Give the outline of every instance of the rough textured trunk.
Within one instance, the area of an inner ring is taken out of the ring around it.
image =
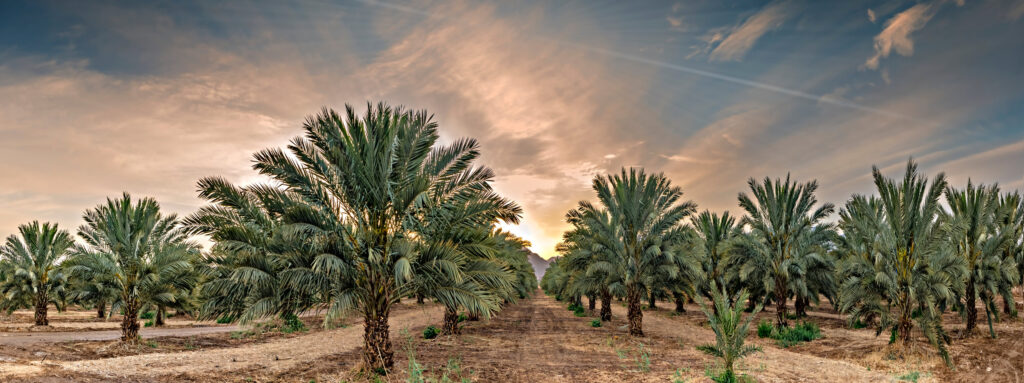
[[[806,309],[809,303],[807,298],[798,296],[795,300],[795,312],[798,317],[807,317]]]
[[[164,307],[162,306],[158,306],[156,310],[154,324],[156,327],[160,327],[165,325],[164,316]]]
[[[976,290],[975,292],[974,276],[972,275],[966,287],[965,298],[965,304],[964,313],[966,317],[966,327],[965,329],[968,334],[972,333],[976,327],[977,323]]]
[[[138,316],[140,307],[137,298],[133,298],[125,299],[124,312],[124,316],[122,320],[121,327],[122,334],[121,341],[125,343],[137,343],[139,339],[139,329]]]
[[[425,303],[425,296],[421,294],[417,294],[416,297],[416,303],[420,305],[426,304]]]
[[[751,297],[749,297],[747,302],[746,309],[745,311],[750,312],[752,312],[757,306],[757,302],[755,298]]]
[[[470,321],[479,321],[481,318],[479,313],[475,313],[469,312],[468,315],[467,319]]]
[[[106,316],[106,302],[102,301],[100,301],[97,305],[97,318],[105,318]]]
[[[455,335],[459,333],[458,322],[458,314],[456,310],[450,308],[446,308],[444,315],[442,328],[441,335]]]
[[[48,309],[47,304],[48,306],[47,292],[45,288],[38,288],[38,292],[35,298],[35,325],[40,326],[48,326],[48,319],[47,315]]]
[[[652,289],[649,293],[648,298],[649,302],[648,307],[653,310],[657,308],[656,304],[656,300],[655,291]]]
[[[673,292],[675,304],[675,313],[686,313],[685,304],[686,302],[685,295],[681,293],[675,292],[674,294]]]
[[[590,312],[594,312],[596,308],[596,302],[595,295],[592,294],[587,296],[588,302],[588,308]]]
[[[903,346],[909,346],[911,339],[911,331],[913,327],[913,322],[909,310],[905,313],[904,313],[897,325],[898,337]]]
[[[392,345],[389,338],[389,321],[390,308],[385,295],[369,302],[374,306],[364,310],[364,331],[363,362],[368,370],[374,372],[385,372],[393,366],[393,356]]]
[[[788,327],[787,314],[787,308],[786,304],[787,300],[787,295],[786,282],[780,278],[776,280],[774,299],[776,305],[777,317],[776,328]]]
[[[627,312],[629,333],[631,336],[642,337],[644,336],[642,329],[642,320],[643,314],[641,308],[641,303],[643,292],[641,287],[635,284],[633,285],[627,286]]]
[[[601,298],[600,319],[603,321],[610,321],[612,316],[611,310],[612,298],[611,293],[607,291],[601,291]]]

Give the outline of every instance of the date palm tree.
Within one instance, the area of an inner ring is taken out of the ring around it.
[[[1018,278],[1016,263],[1004,257],[1004,250],[1010,246],[1013,239],[1010,232],[1000,231],[998,226],[1006,212],[1000,209],[999,190],[997,186],[974,185],[969,179],[965,189],[946,188],[946,198],[951,211],[943,217],[944,222],[949,225],[950,238],[957,255],[962,258],[967,268],[967,275],[962,314],[966,321],[965,332],[969,334],[974,331],[977,325],[977,299],[981,299],[988,321],[991,337],[996,337],[992,326],[992,317],[999,314],[993,310],[995,297],[1004,293],[1012,301],[1010,290]]]
[[[0,301],[6,310],[11,311],[19,307],[20,303],[31,301],[35,309],[34,323],[38,326],[48,326],[47,307],[53,298],[55,285],[64,277],[61,264],[73,243],[72,237],[67,231],[59,229],[57,224],[34,222],[18,226],[19,235],[10,235],[0,250],[0,268],[6,269],[5,278],[0,281],[0,291],[3,295]]]
[[[287,150],[269,149],[256,153],[254,168],[280,185],[280,194],[294,197],[283,203],[281,236],[289,242],[303,244],[302,252],[312,255],[307,267],[287,269],[285,284],[288,288],[318,296],[329,305],[328,317],[353,308],[362,312],[364,318],[363,367],[372,371],[385,371],[394,364],[388,321],[392,305],[402,297],[415,293],[418,256],[423,255],[424,228],[450,212],[448,204],[434,203],[442,200],[474,210],[473,199],[483,195],[493,195],[490,184],[495,175],[489,168],[472,166],[479,153],[479,145],[473,139],[462,139],[445,146],[438,146],[437,125],[425,111],[412,112],[380,104],[370,106],[361,118],[349,105],[343,115],[327,109],[307,120],[303,127],[305,136],[293,139]],[[506,206],[497,219],[515,223],[519,212]],[[453,291],[450,298],[465,307],[473,305],[470,294],[457,294]]]
[[[602,321],[610,321],[612,316],[611,307],[613,296],[625,296],[625,286],[623,282],[624,270],[618,250],[619,243],[615,234],[619,228],[613,224],[611,217],[606,211],[592,211],[582,206],[578,209],[571,210],[565,218],[573,228],[563,234],[563,241],[556,247],[564,257],[562,263],[564,269],[573,274],[572,282],[577,294],[591,294],[601,301],[599,316]]]
[[[762,307],[758,304],[751,313],[743,318],[743,307],[739,303],[747,300],[749,296],[745,291],[741,291],[736,298],[729,295],[723,287],[720,291],[715,282],[711,282],[711,304],[713,308],[702,302],[700,304],[701,309],[708,319],[708,323],[716,335],[714,344],[708,344],[697,346],[698,350],[723,360],[724,372],[714,381],[721,382],[739,382],[734,371],[734,365],[736,361],[757,352],[761,351],[761,347],[754,345],[745,345],[745,340],[750,324]]]
[[[1000,198],[999,207],[1001,220],[997,223],[997,231],[1002,235],[1008,237],[1002,256],[1005,262],[1016,265],[1018,278],[1011,283],[1010,288],[1024,284],[1024,200],[1018,192],[1005,193]],[[1017,316],[1016,305],[1011,294],[1001,293],[1003,300],[1003,312],[1008,315]]]
[[[840,214],[840,226],[846,239],[841,240],[843,257],[840,275],[843,282],[840,292],[840,308],[852,320],[877,321],[877,334],[890,329],[893,341],[905,346],[911,339],[911,332],[916,324],[948,364],[948,353],[944,345],[950,341],[941,324],[941,308],[955,305],[964,289],[966,270],[963,258],[958,257],[949,245],[950,233],[944,230],[939,219],[941,207],[939,201],[946,186],[945,174],[938,174],[931,182],[917,172],[917,164],[910,160],[907,164],[903,180],[887,179],[877,167],[873,168],[873,177],[879,198],[854,195]]]
[[[748,228],[749,232],[735,237],[731,245],[732,251],[740,257],[742,265],[739,270],[742,279],[749,284],[757,284],[770,295],[776,306],[776,326],[781,328],[787,325],[787,302],[789,295],[797,293],[806,294],[806,276],[812,263],[819,261],[817,253],[805,253],[800,245],[806,243],[803,237],[810,235],[835,208],[831,203],[818,204],[815,194],[818,187],[816,180],[800,185],[787,175],[786,180],[765,178],[760,184],[752,177],[748,182],[753,198],[744,193],[738,194],[739,205],[748,213],[739,221],[739,226]]]
[[[100,275],[114,276],[113,281],[120,292],[110,311],[120,310],[124,315],[121,325],[121,342],[132,344],[137,343],[139,330],[138,315],[146,300],[162,293],[154,293],[154,284],[160,284],[177,274],[193,267],[191,261],[198,252],[198,245],[188,240],[186,233],[179,224],[176,214],[165,215],[160,212],[160,205],[152,198],[133,199],[125,192],[120,199],[107,198],[107,202],[85,212],[83,217],[85,224],[79,227],[78,234],[84,243],[76,246],[73,257],[68,262],[70,271],[87,280],[95,280]]]
[[[695,217],[693,223],[696,233],[694,249],[699,255],[706,281],[700,286],[700,293],[710,300],[713,293],[712,284],[726,288],[725,266],[726,244],[736,235],[740,228],[736,226],[736,219],[726,211],[721,215],[705,210]]]
[[[673,271],[677,264],[674,257],[683,255],[668,244],[684,241],[685,232],[682,228],[681,222],[696,210],[696,204],[691,201],[682,201],[683,192],[661,173],[649,175],[641,169],[632,168],[615,175],[599,176],[594,179],[593,186],[601,206],[612,218],[613,225],[616,229],[612,237],[614,252],[624,272],[622,278],[626,292],[629,335],[643,337],[641,302],[644,291],[653,286],[644,286],[644,280],[662,271],[674,277],[678,270]],[[581,209],[591,212],[599,211],[594,205],[582,202]]]

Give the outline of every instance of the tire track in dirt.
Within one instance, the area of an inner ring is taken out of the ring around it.
[[[104,359],[59,363],[66,371],[92,374],[105,377],[122,379],[146,377],[177,376],[192,378],[206,376],[221,376],[232,371],[256,370],[263,374],[287,370],[301,363],[322,358],[332,354],[346,353],[361,346],[363,331],[361,322],[347,327],[241,347],[171,353],[156,353]],[[422,308],[412,309],[392,316],[389,323],[392,329],[420,326],[440,321],[443,311],[438,305]]]

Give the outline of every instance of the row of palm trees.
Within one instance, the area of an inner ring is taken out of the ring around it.
[[[45,301],[72,290],[72,301],[90,304],[112,303],[110,311],[123,313],[123,340],[138,340],[138,312],[146,306],[159,309],[192,307],[199,317],[245,322],[275,316],[291,319],[307,310],[326,308],[326,324],[354,310],[364,316],[363,364],[369,371],[386,371],[394,364],[388,320],[393,306],[403,298],[432,299],[445,307],[443,331],[450,334],[458,333],[459,312],[466,311],[472,317],[488,317],[515,300],[531,296],[538,283],[526,256],[526,241],[496,228],[499,222],[517,223],[523,211],[518,205],[492,191],[493,171],[474,163],[480,154],[479,145],[474,139],[460,139],[440,145],[437,125],[425,111],[408,111],[378,103],[360,116],[347,104],[344,115],[327,109],[305,121],[302,136],[293,139],[285,149],[267,149],[254,154],[254,170],[271,181],[242,187],[215,176],[198,182],[199,196],[210,203],[184,219],[162,214],[153,199],[132,200],[128,194],[86,212],[78,243],[49,223],[22,226],[22,238],[12,236],[2,254],[3,303],[8,310],[26,306],[34,298],[45,319]],[[204,235],[213,241],[212,249],[203,253],[191,238]]]
[[[878,195],[854,195],[838,212],[838,221],[829,219],[837,210],[831,203],[818,203],[816,181],[801,183],[789,179],[748,180],[750,191],[737,196],[743,217],[705,211],[695,215],[695,203],[682,200],[682,191],[661,174],[648,175],[641,169],[622,170],[621,174],[596,177],[593,183],[597,203],[582,202],[565,217],[570,226],[558,248],[562,256],[554,262],[540,283],[545,290],[559,298],[579,301],[581,296],[601,300],[600,319],[609,321],[613,296],[626,299],[629,334],[643,336],[641,302],[645,296],[653,307],[658,299],[673,298],[679,311],[694,297],[712,298],[712,286],[722,286],[733,292],[745,290],[751,294],[748,306],[775,304],[777,327],[787,326],[790,298],[798,316],[806,315],[807,307],[823,298],[849,317],[850,322],[874,326],[880,334],[888,330],[894,342],[908,343],[917,327],[949,362],[945,346],[951,339],[941,320],[943,312],[956,309],[965,319],[967,335],[977,328],[978,302],[983,306],[992,337],[996,336],[991,324],[999,319],[998,300],[1002,300],[1004,314],[1016,314],[1012,290],[1021,285],[1024,268],[1024,205],[1018,192],[1001,193],[997,185],[974,185],[970,180],[964,189],[950,186],[942,173],[929,181],[910,160],[902,179],[887,178],[875,167],[872,174]]]

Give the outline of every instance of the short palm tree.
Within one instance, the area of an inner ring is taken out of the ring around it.
[[[1001,235],[1008,237],[1006,246],[1003,251],[1004,262],[1015,264],[1017,268],[1017,278],[1009,287],[1020,286],[1024,281],[1024,200],[1019,193],[1014,192],[1001,195],[999,206],[1001,219],[997,224],[997,230]],[[1016,316],[1016,305],[1011,294],[1002,293],[1003,301],[1003,312],[1008,315]]]
[[[60,264],[73,244],[73,240],[68,232],[59,229],[57,224],[33,222],[18,226],[20,236],[10,235],[0,250],[0,266],[7,269],[4,280],[0,280],[0,292],[4,293],[1,303],[9,311],[18,308],[20,302],[31,301],[35,309],[35,326],[48,326],[47,307],[51,300],[54,284],[63,278],[62,270]]]
[[[917,172],[917,165],[912,161],[908,161],[904,178],[900,180],[887,179],[876,166],[873,170],[873,177],[880,196],[876,198],[855,195],[841,212],[840,227],[844,234],[841,250],[843,254],[840,277],[843,281],[839,296],[841,310],[849,315],[850,320],[877,321],[878,334],[888,329],[892,332],[892,340],[903,345],[909,343],[915,323],[949,364],[948,353],[944,345],[950,340],[942,327],[941,308],[955,305],[964,288],[966,269],[963,259],[957,256],[948,243],[949,233],[944,231],[941,224],[939,200],[946,186],[945,176],[940,174],[930,183]]]
[[[700,293],[710,299],[715,291],[710,287],[714,284],[726,289],[725,264],[724,260],[726,252],[725,245],[740,230],[736,225],[736,219],[726,211],[721,215],[705,210],[695,217],[692,222],[696,233],[694,250],[699,254],[706,281],[700,286]]]
[[[667,272],[672,275],[676,262],[672,257],[683,255],[669,248],[669,244],[678,243],[676,239],[685,234],[681,227],[682,221],[695,211],[697,205],[691,201],[682,201],[682,189],[672,185],[670,180],[661,173],[649,175],[641,169],[622,169],[621,174],[596,177],[592,183],[600,204],[609,214],[615,229],[609,238],[623,274],[622,279],[626,290],[628,326],[630,335],[643,337],[641,302],[645,289],[652,286],[644,286],[644,280],[660,272]],[[580,207],[592,216],[600,210],[584,201]]]
[[[734,369],[735,362],[753,353],[762,351],[760,347],[752,345],[745,345],[745,340],[751,323],[761,309],[759,304],[749,315],[743,317],[743,306],[739,303],[746,301],[749,296],[745,291],[741,291],[737,297],[730,297],[724,288],[719,290],[716,283],[711,282],[711,303],[715,308],[709,308],[707,304],[700,302],[701,309],[708,319],[709,325],[715,333],[716,342],[712,344],[700,345],[696,349],[723,360],[724,370],[722,375],[715,379],[716,382],[738,382]]]
[[[112,275],[114,284],[119,289],[119,295],[111,307],[112,311],[120,310],[124,315],[121,325],[121,342],[137,344],[139,327],[138,318],[140,310],[147,302],[146,290],[150,299],[154,297],[152,285],[161,283],[173,275],[193,267],[191,261],[198,251],[198,246],[188,240],[175,215],[163,215],[157,202],[151,198],[133,199],[125,192],[120,199],[107,198],[107,202],[85,212],[83,217],[85,224],[79,227],[78,233],[84,244],[76,246],[74,257],[68,261],[70,271],[86,280],[95,280],[100,275]]]
[[[620,262],[616,232],[619,228],[613,225],[610,215],[605,211],[589,211],[584,207],[570,211],[567,215],[567,222],[574,227],[563,235],[563,240],[556,248],[564,255],[563,268],[573,275],[573,288],[577,293],[592,294],[601,300],[600,317],[601,321],[610,321],[612,317],[611,304],[613,295],[622,296],[626,293],[622,277],[626,274],[622,268],[625,264]]]
[[[943,219],[949,226],[950,238],[957,254],[966,264],[968,273],[966,281],[962,314],[966,320],[966,330],[968,334],[975,330],[977,323],[977,298],[981,299],[984,306],[991,336],[996,337],[992,326],[992,317],[999,314],[993,310],[995,297],[1004,293],[1012,301],[1011,288],[1018,279],[1017,272],[1017,264],[1004,256],[1004,250],[1011,246],[1012,232],[999,231],[999,224],[1005,211],[1000,209],[998,186],[975,186],[969,179],[966,188],[962,189],[947,187],[946,196],[950,211]]]
[[[769,292],[776,306],[776,327],[787,326],[787,300],[792,293],[806,293],[806,277],[811,262],[816,262],[815,253],[805,253],[801,247],[801,238],[810,234],[835,209],[831,203],[818,204],[815,194],[818,187],[816,180],[800,185],[787,175],[786,180],[765,178],[760,184],[752,177],[748,182],[753,198],[744,193],[739,194],[739,205],[748,213],[740,221],[739,226],[748,228],[750,232],[735,237],[731,247],[733,252],[740,254],[742,265],[739,271],[743,280],[750,284],[759,284],[764,291]]]

